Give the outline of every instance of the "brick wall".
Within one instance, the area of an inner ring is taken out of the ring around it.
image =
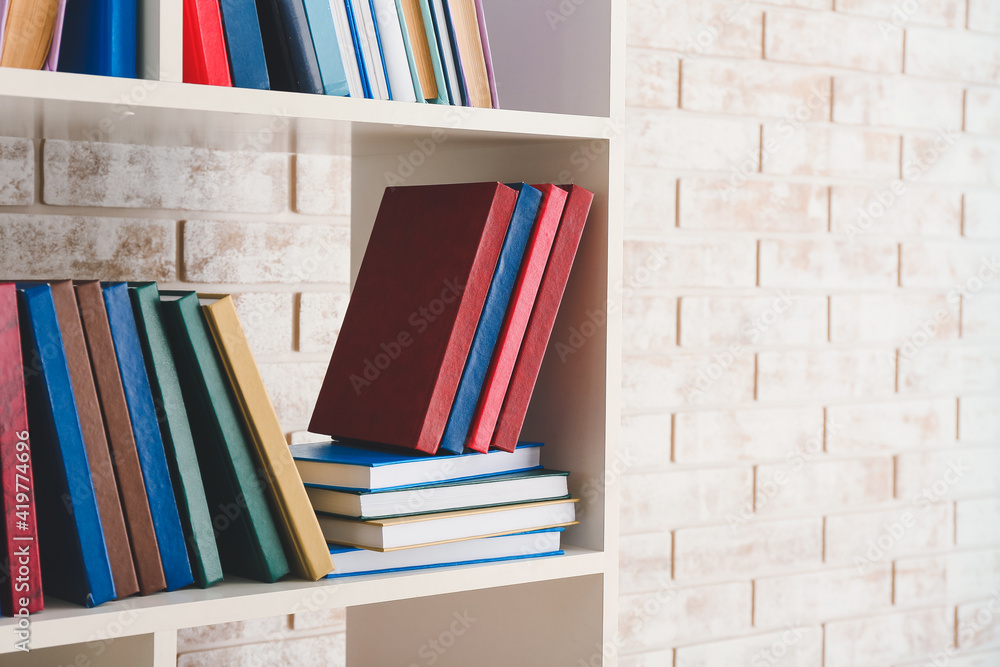
[[[857,0],[709,0],[631,0],[628,4],[626,233],[622,428],[629,467],[622,478],[621,663],[628,667],[716,665],[916,666],[931,663],[965,667],[1000,664],[1000,342],[1000,72],[1000,5],[993,0]],[[6,277],[158,279],[168,286],[234,292],[282,422],[290,432],[305,426],[347,298],[349,165],[339,158],[0,139],[0,240]],[[298,614],[182,632],[180,665],[337,665],[343,662],[343,613]]]
[[[882,666],[963,665],[1000,664],[1000,283],[1000,3],[981,0],[830,0],[740,1],[632,0],[628,7],[625,281],[636,290],[624,312],[623,437],[632,466],[622,479],[620,636],[623,666],[766,665]],[[641,272],[655,252],[669,258],[661,271]]]

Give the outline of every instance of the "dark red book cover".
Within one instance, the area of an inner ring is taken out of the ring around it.
[[[34,486],[31,465],[30,439],[25,400],[25,386],[15,285],[3,282],[0,286],[0,498],[4,519],[0,535],[3,548],[0,576],[0,604],[5,615],[21,615],[41,611],[44,607],[35,513]]]
[[[587,190],[573,185],[561,187],[569,193],[545,273],[542,279],[507,391],[493,435],[491,446],[506,451],[514,451],[554,324],[590,209],[595,194]]]
[[[435,453],[447,421],[517,197],[517,192],[500,182],[386,188],[331,361],[308,430],[341,438],[380,443]]]
[[[545,271],[567,198],[567,192],[553,184],[532,186],[542,192],[542,198],[532,235],[529,239],[508,307],[472,419],[466,444],[471,449],[482,452],[488,451],[496,424],[536,298],[541,280]]]
[[[183,82],[188,83],[223,86],[232,86],[227,50],[218,0],[183,0]]]

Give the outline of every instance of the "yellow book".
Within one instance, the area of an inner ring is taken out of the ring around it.
[[[45,65],[53,39],[59,4],[58,0],[11,0],[8,12],[3,51],[0,55],[0,66],[39,70]]]
[[[313,580],[322,578],[334,569],[328,547],[294,462],[240,322],[232,298],[227,295],[199,295],[200,302],[235,396],[239,404],[256,450],[258,460],[267,476],[270,497],[279,516],[279,524],[293,570],[298,576]]]

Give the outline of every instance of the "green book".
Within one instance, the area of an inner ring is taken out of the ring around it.
[[[155,404],[175,495],[179,509],[195,581],[200,587],[204,588],[223,579],[222,566],[191,428],[184,402],[179,376],[169,344],[162,316],[158,290],[156,283],[138,283],[129,286],[129,292]]]
[[[219,361],[211,335],[203,318],[198,297],[194,292],[162,291],[160,297],[163,317],[174,354],[198,460],[206,481],[205,490],[212,513],[223,569],[226,573],[267,582],[274,582],[289,572],[289,567],[276,526],[264,494],[264,486],[257,473],[251,447],[238,408],[230,394],[226,374]]]

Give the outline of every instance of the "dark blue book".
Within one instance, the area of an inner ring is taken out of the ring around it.
[[[267,72],[271,89],[290,92],[298,92],[288,43],[284,36],[278,4],[278,0],[255,0],[259,26],[265,58]]]
[[[69,0],[66,4],[58,71],[129,78],[136,78],[137,68],[137,0]]]
[[[156,409],[153,398],[126,283],[103,284],[103,294],[130,418],[168,590],[176,590],[193,582],[193,576],[187,552],[186,543],[170,476]]]
[[[459,453],[463,451],[472,419],[492,356],[529,237],[533,228],[542,197],[541,191],[524,184],[511,184],[520,192],[494,272],[490,286],[445,429],[440,447],[450,452]]]
[[[307,18],[302,0],[271,0],[275,6],[282,39],[286,44],[296,92],[316,94],[323,94],[324,90],[315,48],[314,48]]]
[[[219,0],[220,9],[226,41],[233,86],[243,88],[268,90],[270,86],[257,12],[255,4],[244,0]]]
[[[365,62],[364,49],[360,39],[359,30],[359,23],[360,17],[356,17],[353,10],[351,0],[343,0],[345,5],[353,44],[354,44],[356,54],[365,97],[367,99],[374,99],[373,87],[374,83],[369,78]]]
[[[92,608],[116,597],[110,562],[64,349],[51,290],[48,285],[18,285],[18,303],[34,474],[39,544],[45,593]]]
[[[345,67],[341,57],[341,53],[329,0],[304,0],[304,6],[319,68],[325,94],[348,97],[349,91]]]

